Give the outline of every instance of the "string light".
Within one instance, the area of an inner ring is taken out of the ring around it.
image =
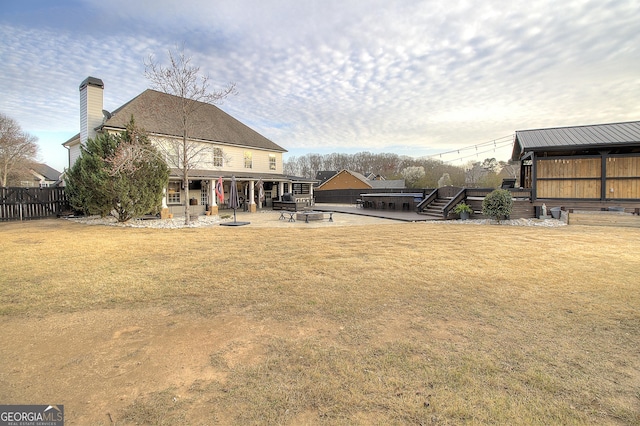
[[[481,154],[492,152],[496,152],[497,149],[504,148],[513,144],[514,135],[512,134],[500,138],[462,148],[430,155],[426,156],[426,158],[440,158],[440,159],[449,154],[456,154],[459,156],[450,160],[444,160],[445,163],[451,163],[459,160],[461,161],[466,158],[477,157]],[[464,151],[472,150],[473,152],[469,154],[465,154]]]

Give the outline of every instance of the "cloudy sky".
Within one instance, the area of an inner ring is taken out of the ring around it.
[[[0,9],[0,111],[18,121],[22,128],[40,139],[41,159],[61,171],[66,166],[67,154],[61,144],[79,131],[79,84],[88,76],[100,77],[105,83],[104,108],[112,111],[150,86],[144,75],[144,61],[151,53],[162,62],[168,50],[182,44],[193,61],[221,87],[235,81],[239,94],[227,99],[220,107],[289,151],[289,156],[316,153],[390,152],[420,157],[485,143],[525,129],[640,120],[640,3],[636,0],[552,1],[450,0],[178,0],[4,0]],[[492,156],[507,160],[511,147],[477,155],[479,160]]]

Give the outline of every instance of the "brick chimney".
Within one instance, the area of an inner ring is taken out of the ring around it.
[[[80,141],[82,145],[86,145],[88,138],[94,138],[96,134],[95,129],[103,124],[103,93],[104,85],[101,79],[93,77],[89,77],[81,83],[79,88],[80,92]]]

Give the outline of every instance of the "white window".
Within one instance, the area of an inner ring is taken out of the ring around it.
[[[269,154],[269,169],[275,171],[276,169],[276,156],[273,154]]]
[[[251,169],[252,167],[252,153],[249,151],[245,151],[244,154],[244,168]]]
[[[167,194],[167,204],[181,204],[181,182],[177,181],[171,181],[168,183]]]
[[[223,152],[222,148],[215,148],[214,146],[213,151],[213,159],[212,159],[214,168],[215,167],[223,167],[224,163]]]

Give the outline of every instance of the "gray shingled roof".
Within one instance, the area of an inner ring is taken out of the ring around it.
[[[149,89],[111,113],[111,117],[103,125],[108,128],[124,129],[133,114],[136,125],[151,133],[174,136],[182,136],[182,131],[179,124],[180,120],[179,113],[175,106],[175,96]],[[244,146],[273,151],[287,152],[286,150],[234,118],[214,105],[203,103],[192,118],[193,125],[190,134],[191,138],[226,144]]]
[[[373,188],[378,189],[406,189],[406,184],[404,179],[399,180],[368,180],[368,182]]]
[[[31,169],[35,172],[46,178],[48,180],[55,181],[59,179],[61,175],[61,173],[46,164],[42,163],[36,163],[32,165]]]
[[[627,146],[640,145],[640,121],[606,124],[541,129],[516,131],[512,159],[517,160],[526,152],[551,150],[556,151],[573,150],[594,149],[603,147]]]
[[[321,184],[337,174],[339,172],[337,171],[317,171],[315,179]]]

